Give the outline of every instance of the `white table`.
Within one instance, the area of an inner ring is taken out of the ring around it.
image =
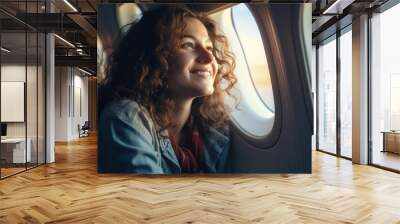
[[[2,152],[5,152],[9,150],[12,150],[12,163],[20,163],[31,162],[31,145],[32,143],[30,138],[27,138],[27,143],[28,141],[27,147],[25,147],[25,143],[25,138],[8,138],[4,139],[1,139],[1,144]],[[25,148],[26,148],[26,152],[25,149]]]

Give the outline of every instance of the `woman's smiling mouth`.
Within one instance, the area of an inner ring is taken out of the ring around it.
[[[196,70],[192,70],[191,73],[201,77],[208,78],[206,77],[211,77],[211,72],[209,70],[197,69]]]

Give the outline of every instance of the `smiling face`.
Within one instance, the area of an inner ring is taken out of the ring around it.
[[[218,65],[213,54],[213,45],[210,39],[206,28],[200,20],[193,18],[185,18],[184,21],[185,25],[182,34],[178,39],[178,45],[172,56],[168,58],[168,63],[169,67],[168,72],[168,81],[170,90],[173,98],[192,98],[210,95],[214,92],[214,82],[218,69]]]

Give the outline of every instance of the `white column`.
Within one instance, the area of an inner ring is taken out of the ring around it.
[[[55,162],[55,147],[54,143],[55,127],[55,49],[54,34],[50,33],[46,35],[46,97],[46,163],[50,163]],[[54,12],[54,7],[50,1],[46,1],[46,7],[48,8],[47,12]]]
[[[353,33],[352,38],[353,53],[352,58],[352,71],[353,75],[352,82],[352,94],[353,96],[352,105],[352,162],[359,164],[368,164],[368,72],[368,65],[367,61],[368,51],[368,42],[367,38],[368,34],[368,15],[362,15],[354,19],[353,18],[352,29]]]
[[[55,69],[55,81],[56,79],[55,97],[55,141],[68,141],[72,139],[70,135],[71,123],[71,108],[70,104],[72,99],[71,96],[72,81],[71,83],[72,76],[71,67],[57,66]]]

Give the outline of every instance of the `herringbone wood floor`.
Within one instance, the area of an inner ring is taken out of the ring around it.
[[[66,144],[56,144],[56,163],[40,167],[4,180],[0,181],[0,223],[173,223],[374,223],[400,223],[400,175],[368,166],[351,165],[351,162],[318,152],[313,152],[313,175],[246,175],[224,176],[171,176],[167,177],[157,176],[111,175],[99,175],[96,171],[96,137],[91,137]]]

